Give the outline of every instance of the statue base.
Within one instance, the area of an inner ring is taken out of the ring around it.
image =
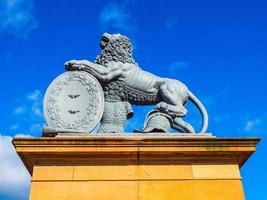
[[[193,200],[245,200],[239,169],[254,151],[259,140],[258,138],[236,138],[190,137],[173,136],[169,137],[140,137],[117,136],[101,137],[88,136],[84,137],[62,136],[54,138],[14,138],[13,143],[19,156],[32,176],[30,196],[30,200],[62,200],[73,199],[86,200],[90,199],[95,200],[123,200],[135,200],[139,199],[150,200],[164,200],[168,199]]]

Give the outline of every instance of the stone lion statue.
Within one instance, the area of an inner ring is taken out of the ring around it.
[[[187,113],[185,106],[187,100],[190,99],[198,108],[202,115],[202,124],[201,133],[206,132],[208,124],[208,116],[205,108],[195,95],[192,94],[184,84],[177,80],[159,77],[149,72],[142,70],[133,57],[133,49],[130,41],[126,36],[119,34],[112,34],[104,33],[99,44],[102,50],[93,63],[87,60],[71,60],[66,62],[65,66],[67,70],[81,70],[89,73],[98,79],[102,86],[105,98],[105,108],[100,127],[99,132],[123,132],[125,123],[128,118],[132,117],[133,113],[130,105],[155,105],[155,109],[149,112],[145,119],[143,130],[138,130],[141,132],[166,132],[173,129],[179,132],[188,133],[194,133],[195,131],[193,127],[182,119]]]

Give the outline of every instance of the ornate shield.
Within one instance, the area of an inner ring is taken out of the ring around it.
[[[44,98],[44,102],[43,106],[45,119],[48,125],[53,128],[68,129],[85,132],[91,132],[97,125],[99,123],[103,113],[104,103],[104,97],[101,85],[97,80],[97,79],[88,73],[79,71],[68,71],[55,78],[49,86],[45,94]]]

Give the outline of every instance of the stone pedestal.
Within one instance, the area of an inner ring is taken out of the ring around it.
[[[13,143],[18,153],[32,177],[31,185],[30,200],[127,200],[165,200],[169,199],[190,200],[245,200],[239,169],[254,151],[259,138],[223,138],[201,137],[125,137],[115,136],[113,137],[68,137],[46,138],[15,138]]]

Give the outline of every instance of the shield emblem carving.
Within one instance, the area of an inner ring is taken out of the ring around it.
[[[91,132],[97,125],[100,121],[103,114],[104,106],[104,97],[102,88],[100,84],[97,79],[88,73],[79,71],[68,71],[55,78],[49,86],[45,94],[43,106],[45,119],[48,126],[54,128],[72,130],[84,132]]]

